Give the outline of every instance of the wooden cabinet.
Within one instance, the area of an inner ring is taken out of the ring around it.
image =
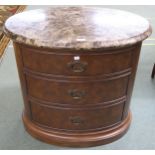
[[[121,48],[113,50],[104,50],[100,51],[92,50],[78,51],[75,50],[61,51],[46,49],[41,49],[23,45],[22,44],[14,43],[16,54],[17,62],[23,88],[23,93],[25,100],[25,105],[24,120],[27,130],[33,135],[40,138],[41,133],[30,128],[29,125],[38,127],[38,130],[42,130],[43,138],[42,139],[48,142],[47,134],[46,131],[50,133],[52,132],[50,142],[56,136],[63,134],[66,136],[71,133],[71,136],[65,139],[68,145],[79,146],[90,146],[98,143],[97,141],[103,144],[118,138],[126,132],[130,123],[130,119],[129,102],[132,91],[141,44],[137,44],[131,47]],[[76,141],[80,137],[85,139],[93,138],[92,142],[81,143]],[[68,66],[69,62],[73,62],[73,67]],[[104,137],[100,142],[98,136]],[[75,144],[71,144],[71,140],[75,140]],[[86,66],[81,64],[81,62],[85,62]],[[66,145],[62,140],[61,145]],[[63,139],[60,136],[58,142]],[[110,137],[106,138],[108,132]],[[75,57],[80,60],[74,60]],[[59,135],[53,135],[55,132]],[[78,73],[77,70],[81,70]],[[75,68],[74,64],[77,65]]]
[[[141,17],[129,12],[104,8],[80,7],[55,7],[24,12],[24,13],[13,16],[6,21],[4,28],[5,34],[13,40],[15,51],[17,64],[21,85],[25,108],[23,114],[23,120],[26,130],[34,137],[48,143],[66,146],[79,147],[95,146],[112,142],[118,139],[126,133],[130,125],[131,120],[130,103],[138,62],[142,41],[148,37],[151,33],[151,27],[148,21]]]

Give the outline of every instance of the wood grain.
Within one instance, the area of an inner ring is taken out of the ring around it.
[[[41,48],[26,46],[18,43],[14,43],[17,63],[22,89],[24,99],[25,109],[23,115],[23,119],[26,130],[33,136],[41,140],[51,144],[56,144],[66,146],[79,147],[94,146],[109,143],[119,138],[125,134],[129,127],[131,120],[130,107],[130,103],[137,67],[141,45],[141,42],[135,45],[122,48],[118,48],[110,50],[109,49],[89,50],[76,51],[63,49],[59,50]],[[71,68],[68,68],[67,64],[72,61],[76,61]],[[81,65],[81,62],[86,62],[87,66]],[[75,56],[78,60],[74,60]],[[87,67],[84,70],[83,67]]]

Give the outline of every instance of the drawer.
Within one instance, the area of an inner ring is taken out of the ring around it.
[[[71,105],[80,104],[89,104],[100,103],[110,101],[114,101],[112,100],[118,99],[126,95],[126,91],[128,82],[128,76],[106,81],[77,81],[62,81],[56,80],[46,79],[39,77],[35,77],[28,75],[26,76],[28,95],[29,95],[37,99],[44,101],[51,102],[47,104],[51,104],[53,103],[62,104],[73,104]]]
[[[57,129],[68,130],[89,130],[98,129],[110,126],[120,122],[122,117],[124,103],[120,103],[112,106],[106,107],[100,107],[93,109],[88,109],[64,108],[47,106],[40,104],[30,102],[31,106],[32,120],[38,124],[49,127]]]
[[[122,52],[118,52],[116,51],[112,53],[111,54],[109,50],[105,53],[101,52],[95,53],[91,52],[86,54],[86,53],[77,52],[67,53],[68,52],[64,53],[58,52],[54,53],[45,51],[41,51],[27,48],[23,48],[22,51],[24,67],[34,71],[43,73],[55,75],[59,76],[63,75],[64,76],[76,76],[80,75],[81,76],[85,76],[98,75],[115,73],[130,68],[131,62],[131,58],[132,56],[131,51]]]

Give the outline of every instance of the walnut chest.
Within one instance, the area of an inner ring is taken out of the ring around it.
[[[28,11],[12,16],[5,22],[4,33],[13,40],[17,64],[22,90],[25,108],[23,114],[23,121],[26,129],[32,136],[48,143],[76,147],[82,147],[99,145],[111,142],[119,138],[127,132],[131,121],[131,113],[129,108],[139,56],[142,41],[148,37],[151,33],[151,28],[147,20],[137,15],[123,11],[110,9],[85,7],[54,7],[43,10],[38,10]]]

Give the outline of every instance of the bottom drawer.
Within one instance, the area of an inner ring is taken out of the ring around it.
[[[76,130],[80,131],[89,130],[94,130],[110,126],[120,122],[122,117],[123,109],[124,102],[116,104],[115,105],[95,107],[87,108],[81,109],[83,108],[65,108],[50,106],[40,104],[31,102],[31,109],[32,117],[33,121],[37,123],[38,124],[52,128],[64,130]]]

